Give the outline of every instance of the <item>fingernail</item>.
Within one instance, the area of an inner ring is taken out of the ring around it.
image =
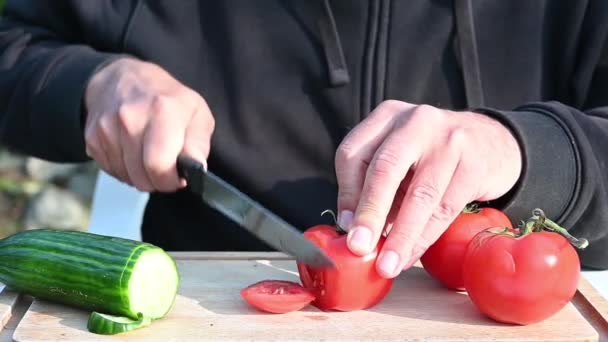
[[[400,257],[396,252],[392,251],[386,251],[381,257],[378,266],[381,271],[385,274],[391,276],[395,274],[397,268],[400,261]]]
[[[350,225],[352,221],[353,216],[353,212],[349,210],[343,210],[339,215],[338,219],[338,223],[341,228],[348,231],[350,227]]]
[[[358,227],[349,232],[349,242],[352,248],[356,250],[361,252],[365,252],[369,249],[369,245],[371,244],[372,237],[372,233],[370,229],[363,227]]]

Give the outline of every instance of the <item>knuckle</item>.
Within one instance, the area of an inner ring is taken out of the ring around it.
[[[420,104],[422,105],[418,105],[415,109],[415,112],[420,113],[424,115],[433,115],[434,113],[438,111],[439,110],[435,107],[427,104]]]
[[[389,99],[384,101],[377,105],[375,109],[370,113],[370,117],[377,116],[392,116],[399,113],[403,112],[409,109],[408,104],[402,101],[394,100]],[[367,120],[367,119],[362,122],[362,124],[367,124],[371,125],[373,120]]]
[[[204,120],[205,124],[205,132],[209,133],[208,134],[208,138],[210,141],[212,135],[216,128],[216,122],[213,116],[211,115],[207,115]],[[209,143],[209,141],[206,142]]]
[[[347,166],[350,161],[354,159],[355,154],[352,145],[349,140],[344,140],[338,147],[335,154],[335,160],[336,168],[342,168]]]
[[[397,226],[392,228],[388,236],[388,240],[390,240],[390,243],[403,253],[407,248],[413,244],[414,240],[414,236],[411,230],[407,229],[403,226]]]
[[[371,176],[376,177],[389,178],[393,176],[398,168],[399,164],[399,157],[397,153],[393,150],[389,148],[384,148],[378,152],[377,156],[373,161],[370,167]]]
[[[377,117],[392,116],[396,114],[404,111],[408,109],[408,105],[404,102],[396,100],[391,99],[385,100],[380,103],[375,107],[367,118],[360,123],[360,125],[373,125],[373,120],[368,120],[373,117]]]
[[[437,121],[444,120],[445,118],[441,110],[433,106],[425,104],[421,104],[414,108],[412,115],[413,118],[428,121],[430,120],[434,122]]]
[[[353,207],[356,203],[356,199],[357,197],[356,192],[349,189],[340,189],[338,193],[337,198],[338,203],[342,203],[344,207],[345,206],[348,207]]]
[[[85,142],[87,146],[92,148],[96,148],[98,144],[98,140],[95,128],[91,126],[86,129],[84,134]]]
[[[160,115],[170,113],[172,104],[173,102],[172,98],[166,95],[161,94],[157,94],[152,97],[151,102],[151,108],[154,115]]]
[[[100,138],[108,140],[111,138],[112,134],[112,128],[113,130],[111,115],[104,115],[99,118],[97,126],[96,125],[97,129],[98,138]]]
[[[384,222],[385,218],[382,211],[377,203],[373,200],[368,199],[359,204],[357,211],[357,221],[360,222],[369,227],[372,228],[377,226],[379,222]]]
[[[117,112],[117,118],[119,125],[123,128],[128,132],[130,132],[133,126],[133,121],[138,117],[138,113],[135,112],[130,105],[126,104],[121,104]]]
[[[157,160],[149,160],[144,163],[146,171],[150,178],[156,186],[161,187],[164,185],[165,181],[166,168],[165,164]]]
[[[209,131],[213,132],[214,131],[216,127],[216,123],[215,119],[212,114],[211,116],[210,114],[208,115],[207,116],[207,120],[206,120],[209,130]]]
[[[431,219],[437,222],[447,223],[450,222],[458,215],[460,211],[457,207],[450,203],[443,201],[436,207],[432,214]]]
[[[204,98],[198,93],[194,91],[192,91],[192,97],[194,101],[194,103],[196,107],[201,109],[202,111],[206,113],[210,113],[211,111],[208,104]]]
[[[436,186],[429,183],[421,183],[413,187],[410,195],[410,199],[415,202],[417,202],[420,206],[429,207],[433,207],[439,197],[439,192]]]
[[[162,191],[170,191],[177,187],[172,184],[172,183],[168,175],[170,166],[170,163],[167,162],[160,158],[154,157],[144,157],[144,168],[150,180],[153,184],[156,189]]]
[[[381,102],[378,106],[378,108],[382,111],[387,111],[391,112],[398,111],[402,110],[404,107],[404,102],[396,100],[390,99],[389,100],[385,100]]]
[[[449,133],[447,139],[447,146],[450,148],[460,148],[468,138],[469,133],[467,129],[463,127],[459,127],[452,129]]]
[[[145,171],[153,177],[156,177],[163,174],[164,170],[167,168],[164,161],[160,158],[152,154],[148,154],[144,156],[143,163]]]

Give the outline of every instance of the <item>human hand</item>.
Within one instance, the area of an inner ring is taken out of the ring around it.
[[[179,178],[176,167],[176,161],[179,154],[185,154],[205,164],[209,153],[211,137],[215,126],[215,121],[204,99],[194,91],[182,84],[157,65],[132,59],[126,58],[115,61],[98,71],[91,79],[87,87],[85,97],[87,112],[85,127],[85,137],[87,154],[99,163],[102,169],[122,181],[146,192],[154,191],[171,192],[186,186],[185,181]]]
[[[398,101],[385,101],[347,135],[337,150],[335,164],[339,189],[338,194],[339,223],[348,230],[348,246],[354,254],[363,255],[371,251],[382,234],[388,235],[377,262],[378,272],[385,277],[395,277],[404,269],[411,267],[438,238],[468,203],[496,199],[510,190],[518,180],[522,165],[520,147],[511,132],[499,122],[485,115],[469,112],[457,112],[439,109],[428,105],[416,105]]]

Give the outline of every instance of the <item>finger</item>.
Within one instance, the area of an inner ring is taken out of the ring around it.
[[[121,107],[118,114],[120,128],[120,141],[123,148],[123,159],[127,172],[132,183],[139,191],[150,192],[154,190],[154,186],[148,176],[143,163],[143,137],[147,122],[147,115],[149,108],[149,102],[142,101]]]
[[[359,198],[348,239],[349,249],[356,254],[363,255],[372,251],[375,246],[384,226],[399,185],[411,167],[415,165],[429,147],[435,138],[441,119],[446,120],[441,110],[430,106],[422,105],[411,108],[410,112],[401,115],[392,132],[385,140],[375,153],[365,174],[365,180]]]
[[[399,274],[403,267],[412,257],[414,247],[418,244],[426,245],[430,242],[420,240],[423,236],[423,231],[439,204],[452,179],[460,159],[459,134],[450,137],[444,148],[437,148],[427,157],[422,160],[416,169],[410,186],[407,190],[397,217],[378,258],[378,272],[385,277],[393,277]],[[442,214],[448,216],[451,214]]]
[[[405,192],[411,182],[413,174],[411,168],[406,175],[404,180],[401,183],[398,189],[394,199],[389,213],[386,222],[382,236],[387,236],[392,228],[394,220],[397,216],[400,207],[404,197],[405,197]]]
[[[99,137],[97,128],[93,125],[90,126],[85,129],[86,154],[91,158],[98,164],[100,168],[113,177],[119,179],[111,168],[109,161],[100,138]]]
[[[110,169],[123,181],[128,184],[132,184],[125,167],[123,159],[123,151],[120,142],[119,126],[118,124],[117,115],[111,114],[105,114],[107,115],[100,116],[97,122],[98,135],[102,143],[102,147],[105,152]]]
[[[192,158],[202,163],[206,170],[207,166],[207,160],[210,149],[210,141],[215,125],[214,119],[205,101],[201,99],[200,103],[196,112],[193,116],[186,130],[184,144],[182,151],[183,154]],[[186,181],[182,179],[180,182],[180,186],[182,187],[186,186]]]
[[[441,235],[456,218],[466,205],[473,200],[474,193],[476,192],[476,183],[474,175],[474,170],[466,167],[460,162],[448,187],[440,203],[436,208],[422,232],[420,238],[416,240],[412,250],[412,254],[409,260],[405,262],[403,269],[407,269],[417,262],[426,251]]]
[[[385,226],[395,198],[398,194],[399,187],[411,167],[420,156],[422,147],[417,144],[406,144],[408,140],[407,127],[396,130],[387,137],[383,144],[379,147],[370,164],[365,175],[365,179],[353,221],[353,228],[349,231],[347,240],[350,250],[356,254],[363,255],[370,253],[373,249]],[[409,146],[405,150],[403,146]]]
[[[153,100],[151,106],[152,118],[149,122],[144,133],[143,142],[143,163],[147,174],[155,190],[163,192],[172,192],[180,188],[180,182],[176,167],[176,161],[179,153],[183,147],[186,127],[193,113],[179,113],[184,108],[175,100],[160,96]]]
[[[336,151],[335,165],[338,188],[337,204],[338,212],[338,222],[343,228],[348,229],[363,186],[367,168],[375,152],[392,129],[397,114],[408,110],[414,106],[404,102],[394,101],[385,101],[373,110],[368,117],[353,129],[344,139]]]

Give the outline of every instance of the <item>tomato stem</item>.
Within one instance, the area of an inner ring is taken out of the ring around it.
[[[531,220],[530,221],[522,223],[522,227],[521,231],[520,236],[523,236],[531,233],[535,231],[538,231],[536,227],[538,222]]]
[[[478,213],[482,210],[479,207],[479,203],[477,202],[470,202],[472,203],[468,203],[462,211],[464,213]]]
[[[499,230],[498,228],[494,229],[488,230],[488,232],[498,235],[508,235],[512,237],[517,237],[515,233],[510,229],[507,227],[501,227]]]
[[[347,232],[345,229],[338,224],[337,218],[335,214],[332,210],[329,209],[322,211],[321,216],[322,216],[327,213],[328,213],[333,217],[335,228],[336,226],[336,231],[341,234],[346,234]]]
[[[576,238],[570,234],[569,234],[567,230],[548,218],[546,216],[542,209],[537,208],[533,210],[533,216],[524,224],[521,236],[534,232],[538,232],[544,229],[546,230],[555,232],[563,236],[575,247],[579,249],[585,249],[588,245],[588,240],[584,238]]]

